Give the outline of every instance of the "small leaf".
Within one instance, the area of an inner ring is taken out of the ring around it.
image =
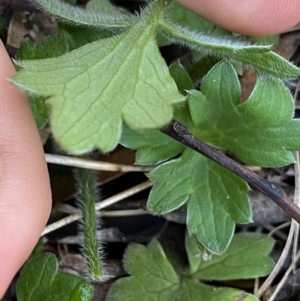
[[[17,60],[30,60],[50,58],[57,57],[62,55],[68,52],[69,50],[68,44],[66,38],[63,34],[59,34],[48,37],[38,44],[36,45],[31,41],[29,39],[25,39],[22,43],[17,53]]]
[[[164,33],[169,40],[175,43],[190,47],[192,49],[200,51],[205,54],[223,58],[230,60],[236,60],[251,65],[259,71],[265,73],[269,74],[277,78],[294,78],[300,76],[300,69],[270,50],[270,46],[258,45],[253,45],[247,41],[243,41],[239,38],[227,36],[223,38],[221,37],[216,37],[191,30],[186,27],[183,27],[167,19],[160,21],[160,28],[162,33]]]
[[[51,254],[44,254],[27,262],[22,272],[17,285],[17,293],[18,301],[31,301],[50,300],[49,298],[51,294],[51,286],[55,276],[57,269],[57,262],[55,256]]]
[[[202,255],[198,248],[198,257],[201,261],[198,265],[197,271],[194,271],[193,277],[202,280],[221,280],[246,279],[260,277],[268,275],[272,270],[274,266],[273,260],[267,256],[274,246],[274,240],[268,236],[255,233],[243,233],[241,234],[235,235],[228,249],[221,255],[217,256],[213,255],[207,259],[203,259],[203,253]],[[187,252],[195,254],[195,248],[189,248],[194,245],[190,242],[187,246]]]
[[[47,102],[52,109],[51,122],[54,136],[61,147],[70,152],[78,154],[87,152],[98,146],[104,153],[115,148],[121,136],[122,118],[127,123],[129,127],[138,130],[161,127],[171,120],[173,113],[173,104],[183,100],[183,96],[178,91],[165,63],[158,50],[155,38],[155,27],[148,25],[149,20],[145,17],[124,33],[115,37],[94,42],[77,49],[58,58],[35,61],[22,61],[18,64],[24,69],[13,78],[13,82],[19,86],[36,94],[51,96]]]
[[[51,301],[88,301],[92,300],[93,294],[93,287],[88,283],[84,280],[72,274],[64,273],[59,273],[55,278],[52,285],[52,290]]]
[[[189,90],[194,88],[194,85],[188,73],[185,69],[180,63],[181,62],[176,62],[171,65],[169,69],[171,75],[175,81],[176,84],[180,93],[186,95],[186,90]]]
[[[173,160],[162,164],[148,174],[155,183],[149,197],[147,207],[149,211],[155,214],[163,214],[174,210],[187,203],[187,226],[189,233],[194,233],[199,241],[209,250],[214,253],[219,254],[225,251],[229,244],[233,234],[235,225],[235,221],[241,223],[246,223],[251,221],[251,210],[247,196],[248,186],[244,181],[223,167],[219,165],[190,149],[185,149],[182,155],[179,159]]]
[[[182,152],[184,148],[182,144],[171,138],[165,135],[161,132],[157,130],[139,131],[141,132],[133,131],[124,124],[122,135],[120,142],[123,145],[128,148],[134,149],[138,149],[136,156],[136,163],[141,164],[150,165],[148,164],[154,165],[162,162],[173,157]]]
[[[102,14],[86,9],[82,9],[77,6],[71,5],[62,1],[58,0],[32,0],[39,5],[48,12],[58,18],[62,21],[65,21],[71,24],[86,25],[91,27],[108,28],[123,28],[129,26],[131,21],[137,17],[131,16],[121,15],[121,16],[114,14]]]
[[[22,272],[17,285],[17,293],[18,301],[90,301],[93,296],[93,287],[84,280],[74,275],[63,273],[55,276],[57,269],[57,262],[55,256],[52,254],[43,254],[27,262]]]
[[[70,24],[62,23],[58,23],[59,29],[60,31],[66,38],[69,48],[70,51],[78,48],[84,45],[95,41],[95,40],[107,38],[113,36],[112,32],[106,29],[93,28],[79,27],[74,27],[74,25]]]
[[[37,127],[40,130],[46,125],[49,119],[47,107],[46,107],[44,98],[43,97],[39,97],[35,95],[29,95],[28,97],[31,108],[32,111],[34,116]]]
[[[232,151],[237,156],[246,163],[261,166],[280,166],[292,163],[294,160],[291,152],[300,148],[300,120],[292,119],[294,110],[292,98],[288,90],[285,88],[280,80],[267,78],[260,76],[252,93],[246,102],[240,103],[240,85],[236,73],[231,65],[222,61],[214,67],[208,74],[202,82],[201,91],[190,91],[189,96],[189,101],[190,109],[193,121],[196,126],[193,132],[197,137],[219,148]]]
[[[172,266],[168,261],[160,244],[155,239],[146,247],[139,244],[130,244],[124,256],[124,267],[131,277],[120,279],[114,284],[108,294],[107,299],[109,301],[116,301],[122,299],[122,301],[154,301],[169,301],[176,300],[177,291],[179,287],[179,278]]]

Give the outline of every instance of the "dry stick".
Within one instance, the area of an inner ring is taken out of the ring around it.
[[[172,121],[164,128],[161,131],[167,135],[187,146],[198,152],[233,172],[246,181],[247,181],[250,187],[261,192],[277,203],[283,210],[299,223],[300,223],[300,208],[290,201],[281,187],[277,184],[269,181],[259,176],[217,150],[194,137],[184,125],[176,121]]]
[[[146,181],[129,189],[124,191],[109,198],[100,202],[95,205],[95,209],[98,210],[105,208],[128,197],[133,195],[150,187],[153,185],[153,181]],[[75,213],[49,225],[45,227],[45,228],[41,235],[42,236],[60,228],[75,221],[76,221],[81,218],[81,214],[79,214]]]
[[[94,170],[110,171],[125,172],[148,172],[154,169],[152,168],[154,167],[136,166],[126,165],[120,164],[116,164],[105,162],[80,158],[65,156],[49,154],[45,154],[45,156],[47,163],[57,164],[62,165],[82,168]]]

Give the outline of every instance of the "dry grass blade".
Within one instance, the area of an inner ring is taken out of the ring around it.
[[[105,162],[99,161],[80,158],[65,156],[49,154],[45,154],[45,156],[47,163],[56,164],[80,168],[84,168],[88,169],[95,170],[118,172],[149,172],[153,170],[153,167],[137,166],[126,165],[120,164],[116,164]]]
[[[281,280],[272,294],[269,299],[269,301],[273,301],[276,297],[282,287],[287,279],[290,273],[296,269],[296,263],[299,258],[300,254],[300,252],[297,253],[298,244],[299,224],[293,220],[292,221],[292,226],[293,224],[295,229],[294,232],[294,238],[293,251],[292,262],[289,268],[286,272],[284,276]],[[299,207],[300,199],[300,177],[299,179],[300,163],[299,152],[295,152],[295,187],[294,201]]]
[[[273,270],[266,280],[256,293],[256,297],[261,297],[264,292],[269,288],[280,270],[286,258],[291,247],[294,235],[298,233],[299,224],[294,220],[292,220],[288,238],[282,253],[280,257]],[[295,152],[295,186],[294,203],[299,205],[300,196],[299,195],[299,163],[300,165],[299,158],[299,152]],[[293,261],[289,270],[291,271],[295,265],[296,261],[297,261],[299,256],[295,254],[298,243],[296,236],[296,241],[294,242],[293,255]],[[280,289],[276,289],[270,297],[269,300],[270,301],[274,300]],[[285,279],[286,279],[290,272],[283,278],[277,287],[281,284],[280,288],[284,283]]]

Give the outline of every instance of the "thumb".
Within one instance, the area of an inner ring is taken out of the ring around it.
[[[300,0],[234,0],[208,0],[176,0],[180,3],[196,13],[220,26],[235,32],[251,36],[268,35],[281,32],[297,24],[300,20]]]

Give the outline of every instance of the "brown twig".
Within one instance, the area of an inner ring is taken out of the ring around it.
[[[176,140],[198,152],[212,160],[228,169],[239,176],[246,181],[247,181],[250,187],[264,194],[274,201],[288,214],[300,224],[300,208],[290,201],[282,188],[277,184],[269,181],[261,177],[225,155],[217,150],[194,137],[184,125],[176,121],[171,121],[166,127],[162,129],[162,132]]]

